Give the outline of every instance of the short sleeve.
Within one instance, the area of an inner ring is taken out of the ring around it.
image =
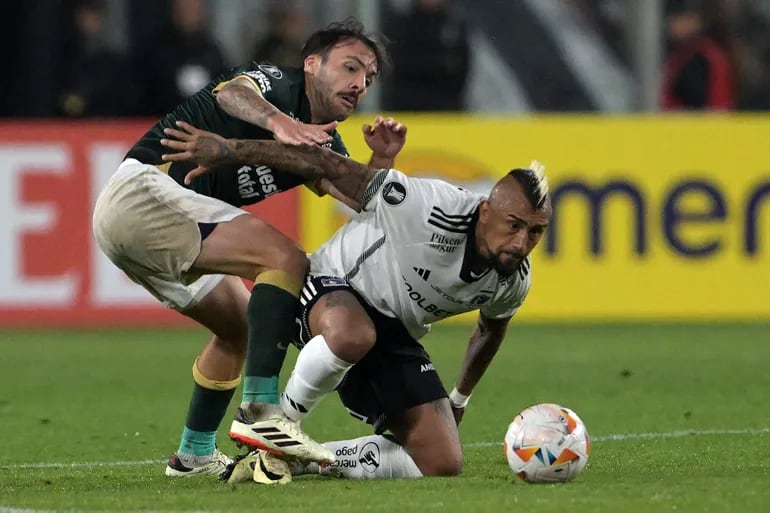
[[[408,211],[421,210],[427,202],[427,198],[434,196],[433,192],[443,183],[433,180],[409,177],[398,170],[380,170],[372,179],[364,192],[362,203],[365,211],[373,211],[385,209],[393,211]]]
[[[480,310],[481,314],[490,319],[504,319],[513,317],[524,302],[529,291],[531,280],[531,273],[527,272],[522,279],[516,279],[507,285],[502,285],[490,303],[483,306]],[[525,260],[527,265],[529,260]]]
[[[244,69],[236,74],[229,80],[220,83],[213,89],[214,95],[227,84],[236,80],[248,81],[255,89],[261,93],[264,98],[275,105],[281,104],[289,94],[290,80],[282,70],[276,66],[266,63],[262,63],[257,65],[256,69]]]

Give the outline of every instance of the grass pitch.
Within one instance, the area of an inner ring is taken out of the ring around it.
[[[177,448],[191,386],[190,365],[207,338],[203,331],[0,332],[0,513],[36,513],[45,511],[262,512],[456,511],[597,512],[765,512],[770,510],[770,417],[767,399],[770,388],[770,325],[700,325],[513,326],[500,354],[475,392],[461,428],[467,464],[462,477],[358,482],[315,477],[298,477],[291,485],[278,487],[229,486],[208,478],[172,480],[163,476],[164,459]],[[507,468],[499,442],[515,412],[537,402],[558,402],[575,410],[584,419],[594,443],[589,467],[572,483],[564,485],[528,485],[515,478]],[[438,370],[450,387],[461,361],[470,328],[437,326],[425,341]],[[335,396],[327,399],[303,426],[318,439],[352,438],[370,433],[369,428],[346,415]],[[219,446],[231,453],[236,448],[222,435]]]

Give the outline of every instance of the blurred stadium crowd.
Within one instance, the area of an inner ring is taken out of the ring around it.
[[[0,8],[0,52],[5,76],[0,83],[0,117],[112,117],[161,115],[226,68],[252,59],[299,65],[303,38],[318,27],[353,14],[390,39],[395,69],[374,90],[365,110],[468,111],[507,113],[539,111],[633,112],[643,110],[764,110],[770,108],[770,0],[505,0],[28,0],[24,2],[3,2]],[[634,56],[646,54],[656,69],[646,82],[635,75]],[[639,33],[640,4],[656,11],[657,20],[646,33]],[[645,105],[639,101],[641,84],[653,84],[655,101]]]

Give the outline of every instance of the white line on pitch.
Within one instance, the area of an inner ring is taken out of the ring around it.
[[[659,432],[615,434],[591,437],[591,442],[624,441],[624,440],[655,439],[683,438],[693,436],[737,435],[760,435],[770,433],[770,428],[761,428],[757,429],[735,429],[713,430],[684,430],[668,432]],[[486,447],[502,445],[502,442],[478,442],[476,443],[469,443],[464,445],[471,448]]]
[[[770,433],[770,428],[752,429],[692,430],[684,430],[668,432],[659,432],[614,434],[591,437],[591,442],[602,442],[647,439],[658,439],[681,438],[696,436],[741,435],[761,435]],[[135,466],[161,464],[167,460],[139,460],[137,461],[83,462],[64,463],[58,462],[30,463],[6,465],[0,466],[0,470],[23,469],[72,468],[116,467],[125,466]],[[490,447],[502,445],[502,442],[477,442],[464,444],[465,447],[472,448]],[[11,513],[4,511],[0,508],[0,513]]]

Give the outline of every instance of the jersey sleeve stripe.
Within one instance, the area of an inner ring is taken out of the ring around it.
[[[230,80],[224,81],[216,85],[212,92],[215,96],[220,90],[228,84],[236,81],[245,83],[251,86],[258,94],[263,95],[262,91],[255,81],[247,75],[243,74],[236,76]]]
[[[370,181],[365,190],[363,194],[362,201],[362,205],[365,207],[371,200],[376,194],[385,181],[387,175],[387,171],[383,169],[378,171],[375,175]]]
[[[379,239],[377,240],[362,253],[358,258],[353,268],[345,275],[345,279],[349,281],[355,276],[357,275],[363,262],[371,256],[378,249],[384,244],[386,239],[385,234]]]

